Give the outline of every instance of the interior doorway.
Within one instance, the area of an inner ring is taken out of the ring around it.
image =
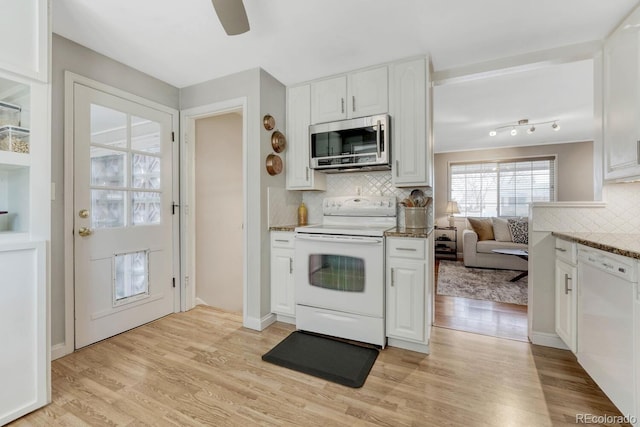
[[[195,161],[194,165],[195,191],[195,278],[195,292],[196,304],[203,304],[233,312],[243,312],[243,214],[244,210],[243,177],[243,115],[242,108],[206,117],[195,119]]]

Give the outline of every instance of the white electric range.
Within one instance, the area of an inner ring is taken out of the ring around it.
[[[392,196],[352,196],[326,198],[323,203],[323,222],[318,225],[296,227],[296,265],[294,274],[296,286],[296,325],[298,329],[384,346],[386,342],[384,324],[384,232],[395,227],[397,206],[396,198]]]

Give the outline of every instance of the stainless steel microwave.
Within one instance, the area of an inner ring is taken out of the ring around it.
[[[386,170],[391,169],[390,121],[389,115],[377,115],[368,117],[318,124],[310,126],[310,164],[312,169],[321,170],[325,172],[343,172],[359,170]]]

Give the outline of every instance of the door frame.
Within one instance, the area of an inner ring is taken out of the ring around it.
[[[64,285],[65,293],[65,339],[64,344],[56,345],[52,352],[52,360],[74,352],[75,348],[75,305],[74,287],[75,283],[74,260],[74,179],[74,87],[76,83],[167,113],[171,115],[174,138],[179,138],[179,114],[178,110],[99,82],[66,70],[64,77],[64,192],[64,273],[65,281]],[[175,277],[180,279],[180,241],[179,215],[174,215],[172,219],[173,227],[173,269]],[[179,145],[177,139],[173,144],[172,186],[174,202],[178,202],[180,195],[179,169],[180,165]],[[180,311],[181,287],[176,286],[174,290],[174,312]]]
[[[195,197],[195,136],[196,120],[220,115],[236,111],[242,111],[242,141],[243,213],[242,248],[243,258],[242,262],[243,278],[243,324],[247,324],[248,314],[248,286],[247,282],[248,272],[247,252],[248,248],[247,217],[247,188],[248,178],[247,157],[248,101],[247,97],[240,97],[201,106],[181,110],[180,167],[180,180],[181,258],[181,270],[184,274],[181,278],[181,311],[191,310],[196,304],[196,290],[197,282],[195,261],[196,243],[196,227],[194,219],[196,202]]]

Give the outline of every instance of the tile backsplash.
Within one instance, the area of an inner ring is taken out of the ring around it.
[[[579,207],[570,206],[559,202],[558,207],[534,206],[532,218],[534,231],[598,232],[617,233],[640,233],[640,183],[622,183],[620,184],[610,184],[603,187],[603,198],[606,203],[600,206],[595,202],[591,208],[587,203]]]
[[[302,200],[302,196],[300,192],[292,191],[287,191],[286,189],[278,187],[267,187],[268,199],[268,211],[269,227],[276,226],[284,226],[297,224],[297,210]]]
[[[305,191],[302,197],[308,209],[308,219],[309,223],[318,223],[322,221],[322,202],[324,198],[337,196],[374,195],[396,196],[399,201],[407,197],[414,188],[398,188],[393,186],[391,172],[389,171],[377,171],[375,172],[363,172],[332,174],[327,174],[326,178],[327,190],[322,192],[314,191]],[[424,191],[425,195],[432,197],[432,187],[416,187]],[[430,210],[427,218],[433,218]],[[428,207],[431,211],[433,203]]]

